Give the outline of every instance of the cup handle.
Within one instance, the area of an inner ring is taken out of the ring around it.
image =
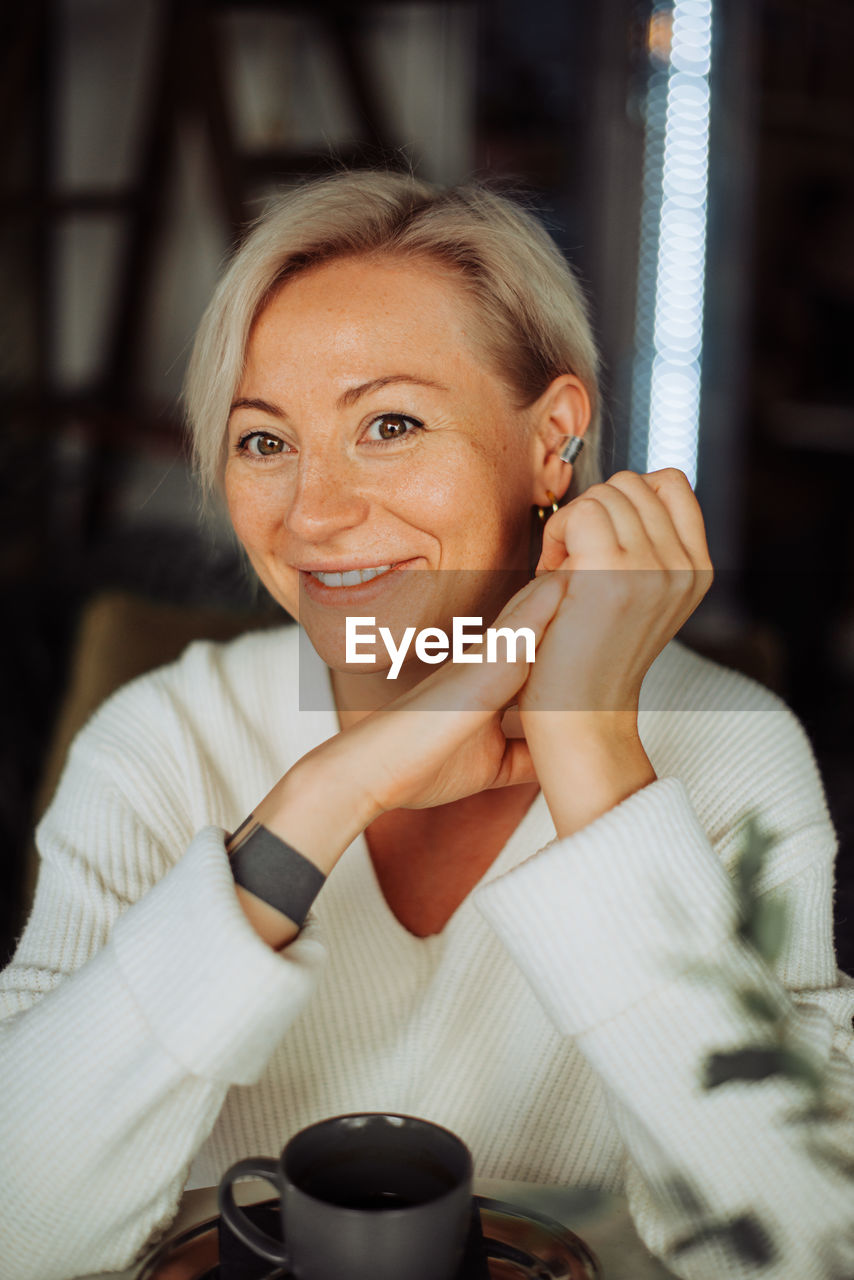
[[[243,1244],[265,1259],[289,1270],[290,1262],[285,1245],[252,1223],[234,1199],[233,1183],[239,1179],[249,1177],[261,1178],[274,1186],[281,1196],[282,1191],[279,1175],[279,1162],[275,1159],[259,1157],[250,1157],[236,1163],[227,1170],[220,1182],[218,1192],[219,1211],[228,1226]]]

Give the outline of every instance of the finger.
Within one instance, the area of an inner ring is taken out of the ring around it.
[[[537,567],[537,573],[563,567],[568,556],[587,557],[601,562],[602,558],[615,556],[620,550],[618,535],[609,510],[603,503],[588,498],[585,492],[555,514],[545,524],[541,554]]]
[[[502,718],[500,726],[502,732],[507,739],[524,738],[524,733],[518,703],[515,702],[507,707]]]
[[[648,553],[652,550],[653,543],[641,513],[630,495],[610,480],[608,482],[594,485],[582,495],[583,498],[600,503],[606,509],[614,527],[619,549],[623,551],[643,552]],[[653,502],[657,501],[648,489],[644,486]]]
[[[638,473],[623,471],[612,476],[604,487],[612,492],[622,494],[633,506],[644,527],[646,535],[660,565],[672,569],[695,567],[689,549],[684,545],[668,508],[654,488],[646,483],[646,478]]]
[[[425,710],[448,704],[449,695],[458,712],[495,713],[510,703],[528,676],[531,664],[526,660],[527,642],[521,636],[515,646],[500,640],[496,645],[496,661],[467,664],[446,663],[403,698]],[[565,575],[548,575],[528,582],[504,607],[493,624],[493,628],[507,628],[516,631],[524,627],[533,632],[533,646],[535,651],[562,601],[566,584]],[[467,654],[482,653],[485,644],[481,642],[467,649]]]
[[[512,620],[515,625],[520,625],[519,619],[524,617],[527,624],[535,629],[538,643],[561,603],[566,584],[562,576],[533,578],[509,600],[495,620],[494,627],[509,625]],[[564,548],[564,560],[566,555]]]
[[[695,568],[712,569],[712,564],[707,543],[702,512],[686,475],[675,468],[665,468],[640,477],[667,509],[677,533]]]
[[[489,789],[493,789],[517,785],[537,780],[529,747],[525,738],[508,740],[502,760],[495,778]]]

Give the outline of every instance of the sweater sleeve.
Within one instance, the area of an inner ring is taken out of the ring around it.
[[[751,810],[776,838],[761,889],[785,897],[790,916],[786,950],[772,972],[735,939],[736,904],[722,851],[736,848],[746,811],[714,814],[715,845],[702,827],[683,783],[674,776],[655,781],[568,839],[557,841],[476,893],[479,908],[509,950],[557,1028],[575,1041],[602,1080],[626,1149],[626,1186],[637,1227],[651,1250],[681,1276],[692,1279],[762,1277],[766,1280],[833,1280],[854,1273],[854,1180],[807,1149],[805,1129],[791,1118],[809,1100],[802,1085],[780,1076],[704,1089],[701,1076],[707,1055],[763,1040],[763,1024],[747,1017],[734,993],[750,985],[789,1001],[789,1034],[827,1073],[840,1114],[824,1136],[850,1157],[854,1134],[854,984],[836,971],[832,941],[832,868],[835,842],[810,747],[796,720],[788,715],[773,720],[787,747],[786,801],[769,807],[767,794]],[[762,1267],[744,1263],[715,1229],[691,1248],[679,1248],[699,1228],[748,1219],[760,1224],[774,1257]]]
[[[144,794],[144,779],[121,785],[132,773],[132,762],[117,762],[86,730],[74,747],[56,798],[38,830],[41,867],[34,909],[11,966],[0,977],[0,1230],[3,1280],[53,1280],[125,1266],[173,1218],[191,1160],[211,1130],[230,1086],[254,1082],[315,986],[325,953],[311,917],[293,943],[277,955],[252,931],[236,899],[221,828],[205,827],[176,849],[181,823],[167,794],[141,812],[128,793]]]

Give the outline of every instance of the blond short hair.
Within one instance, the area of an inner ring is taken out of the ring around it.
[[[444,188],[396,172],[358,171],[311,180],[276,197],[250,231],[230,262],[200,323],[186,377],[184,398],[196,469],[206,493],[220,485],[225,464],[227,419],[241,378],[252,324],[279,287],[298,272],[345,257],[387,256],[436,261],[453,271],[471,298],[476,319],[482,319],[482,347],[522,409],[535,401],[557,375],[572,373],[580,379],[590,396],[592,416],[574,472],[571,495],[600,480],[598,357],[589,321],[587,302],[573,271],[539,221],[517,202],[477,184]]]

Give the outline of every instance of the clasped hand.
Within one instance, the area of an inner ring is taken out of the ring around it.
[[[508,602],[493,626],[530,627],[536,636],[536,662],[508,661],[470,665],[446,664],[390,705],[338,736],[378,812],[399,807],[433,807],[490,788],[537,780],[539,761],[560,741],[562,750],[585,749],[584,735],[595,735],[598,759],[612,737],[622,752],[635,732],[640,686],[649,667],[701,601],[713,577],[700,507],[683,472],[668,469],[644,475],[623,471],[585,491],[547,520],[536,577]],[[516,703],[524,737],[514,736],[505,712]]]
[[[534,710],[636,711],[642,682],[653,661],[700,603],[714,578],[700,509],[685,474],[672,468],[644,475],[623,471],[587,490],[546,522],[537,575],[557,571],[566,581],[562,599],[537,649],[537,660],[518,696],[523,717]]]

